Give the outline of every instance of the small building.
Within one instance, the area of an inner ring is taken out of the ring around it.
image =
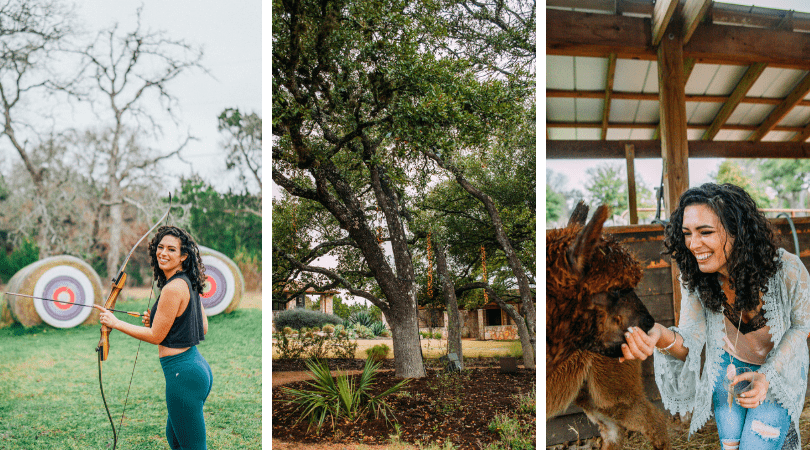
[[[283,300],[273,300],[273,313],[274,317],[282,311],[298,308],[312,309],[312,307],[315,302],[314,297],[320,295],[320,305],[319,310],[327,314],[333,314],[333,298],[340,292],[336,290],[318,291],[311,287],[303,293],[293,296],[288,286],[282,292]]]
[[[493,300],[478,309],[472,310],[459,309],[459,314],[462,338],[485,340],[519,340],[517,326],[512,318]],[[419,306],[418,312],[420,332],[440,332],[443,338],[447,338],[447,325],[448,321],[447,312],[443,307],[431,307]],[[519,311],[517,312],[522,313],[522,303],[514,302],[508,302]]]

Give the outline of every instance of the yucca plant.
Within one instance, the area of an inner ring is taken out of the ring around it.
[[[358,311],[352,315],[350,319],[353,323],[358,325],[362,325],[366,327],[371,327],[375,320],[370,314],[364,311]]]
[[[342,373],[335,380],[326,364],[322,362],[309,360],[305,363],[314,376],[314,382],[307,382],[311,389],[295,389],[282,387],[283,391],[291,395],[292,399],[285,402],[297,405],[296,410],[300,410],[299,421],[307,418],[311,425],[316,423],[319,431],[326,419],[330,417],[333,427],[337,418],[343,417],[352,422],[372,412],[376,419],[381,415],[389,422],[388,416],[392,409],[383,398],[398,391],[411,380],[403,380],[387,390],[375,396],[371,395],[371,391],[377,371],[379,367],[379,363],[367,360],[363,371],[357,381]]]
[[[387,329],[385,325],[385,324],[380,321],[376,321],[369,327],[372,332],[376,336],[381,336],[383,332]]]

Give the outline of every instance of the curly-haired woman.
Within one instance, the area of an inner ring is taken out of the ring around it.
[[[656,381],[665,406],[674,413],[692,413],[690,434],[700,429],[714,413],[723,449],[799,449],[798,422],[803,407],[807,382],[808,356],[807,336],[810,331],[810,275],[799,257],[777,247],[772,228],[751,197],[742,189],[733,184],[708,184],[685,191],[666,227],[664,241],[665,251],[679,267],[682,299],[679,325],[667,328],[658,323],[647,333],[638,329],[627,330],[622,359],[644,359],[653,353]],[[726,377],[734,384],[750,384],[751,389],[733,400],[722,383]],[[739,374],[741,367],[751,368],[747,374]],[[701,354],[704,350],[706,363],[701,368]]]
[[[158,352],[166,383],[166,400],[168,412],[166,434],[169,445],[172,449],[206,449],[206,437],[203,413],[203,405],[211,389],[213,379],[210,367],[196,347],[207,332],[208,322],[199,296],[206,279],[199,249],[193,238],[183,229],[172,226],[161,226],[149,246],[150,261],[161,294],[149,312],[145,311],[142,319],[143,327],[123,322],[102,307],[96,306],[101,310],[100,319],[101,323],[135,338],[158,346]]]

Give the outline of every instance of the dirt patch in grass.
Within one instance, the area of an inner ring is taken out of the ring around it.
[[[387,398],[394,412],[393,422],[399,424],[400,438],[404,443],[443,443],[449,440],[459,448],[478,448],[483,444],[496,441],[498,436],[487,428],[497,414],[517,414],[520,422],[536,433],[535,413],[518,413],[519,402],[515,396],[535,391],[535,370],[519,369],[515,374],[502,374],[495,368],[469,369],[458,374],[448,374],[440,370],[430,369],[426,377],[413,380],[400,392]],[[318,432],[305,420],[300,421],[294,406],[282,401],[291,397],[280,388],[274,388],[272,396],[273,406],[272,428],[273,438],[284,442],[309,443],[336,443],[382,445],[390,442],[395,429],[392,423],[387,423],[383,418],[360,420],[352,423],[341,420],[333,425],[329,422]],[[385,371],[378,374],[373,393],[379,393],[400,381],[392,371]],[[306,383],[296,382],[286,385],[293,388],[307,388]]]

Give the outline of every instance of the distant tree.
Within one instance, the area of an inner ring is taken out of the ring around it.
[[[240,178],[245,185],[246,189],[250,191],[255,191],[255,189],[248,189],[252,184],[248,180],[254,180],[258,186],[258,194],[261,198],[262,180],[262,119],[257,113],[244,114],[237,109],[227,108],[218,116],[218,130],[226,135],[227,139],[223,146],[227,151],[226,160],[226,166],[228,170],[237,169],[240,174]],[[257,212],[261,216],[261,209]]]
[[[765,192],[765,187],[763,183],[757,183],[756,180],[758,174],[749,168],[742,165],[736,160],[726,159],[720,163],[717,173],[712,175],[714,179],[717,183],[730,183],[740,187],[750,194],[760,208],[770,208],[772,203],[771,199]]]
[[[629,201],[627,179],[624,169],[621,165],[604,164],[585,170],[590,177],[585,186],[587,191],[586,200],[594,206],[605,204],[609,206],[613,215],[623,215],[629,210]],[[654,206],[654,201],[652,191],[646,187],[642,180],[637,177],[636,182],[636,203],[638,208],[648,208]],[[644,216],[639,213],[639,217]]]
[[[218,192],[207,182],[197,177],[181,179],[181,189],[176,199],[177,203],[187,205],[187,211],[189,226],[198,243],[218,251],[231,258],[242,252],[261,261],[262,235],[262,218],[251,214],[238,214],[234,211],[257,208],[258,198],[248,193]]]
[[[808,205],[807,192],[810,187],[810,160],[802,159],[765,159],[759,161],[759,169],[763,181],[776,192],[778,203],[775,207],[805,209]]]
[[[556,221],[561,217],[565,201],[565,197],[560,193],[554,191],[550,184],[546,184],[546,223]]]
[[[91,151],[94,165],[91,169],[101,182],[101,203],[109,208],[109,236],[106,263],[108,268],[117,268],[126,245],[124,215],[123,209],[134,184],[151,182],[160,162],[179,154],[192,137],[188,136],[172,150],[149,148],[143,144],[143,137],[161,138],[164,120],[145,105],[156,100],[170,119],[176,121],[173,108],[177,101],[168,86],[182,74],[192,69],[204,70],[201,64],[202,51],[180,40],[170,38],[163,32],[143,31],[141,27],[141,8],[137,8],[137,25],[130,31],[120,31],[117,24],[98,33],[92,43],[78,52],[84,63],[70,92],[90,103],[98,119],[99,126],[86,134],[86,147],[79,155]]]

